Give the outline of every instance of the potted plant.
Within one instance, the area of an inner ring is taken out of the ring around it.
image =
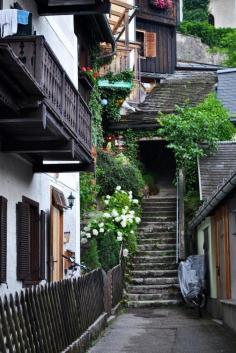
[[[150,0],[151,4],[152,5],[159,9],[169,9],[173,7],[173,0]]]

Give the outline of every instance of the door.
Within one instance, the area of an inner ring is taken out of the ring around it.
[[[231,290],[230,267],[230,259],[229,236],[228,212],[228,208],[226,206],[222,206],[217,212],[215,216],[216,245],[216,260],[217,282],[217,295],[218,299],[231,299]]]
[[[63,279],[63,261],[62,257],[63,251],[63,211],[56,207],[52,205],[51,208],[51,244],[50,248],[51,258],[50,265],[51,281],[58,281],[62,279]]]

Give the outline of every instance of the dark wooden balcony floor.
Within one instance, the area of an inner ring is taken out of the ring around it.
[[[48,160],[58,161],[58,172],[63,171],[64,165],[61,161],[77,162],[71,166],[71,170],[85,170],[90,167],[92,162],[91,149],[91,113],[86,103],[78,91],[74,86],[52,51],[47,44],[43,36],[30,36],[28,37],[11,37],[0,40],[0,69],[2,79],[0,85],[0,127],[3,152],[12,152],[20,154],[32,161],[37,171],[47,171],[42,162]],[[70,171],[67,164],[66,171]],[[50,163],[47,168],[50,172]],[[54,165],[53,170],[57,169]]]

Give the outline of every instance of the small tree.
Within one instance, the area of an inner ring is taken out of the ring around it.
[[[174,151],[177,167],[184,169],[187,180],[196,177],[195,173],[197,157],[201,157],[212,151],[217,150],[217,141],[231,140],[235,132],[234,126],[230,123],[228,112],[216,98],[214,94],[210,94],[205,100],[194,107],[185,107],[183,108],[177,107],[176,114],[164,115],[157,117],[161,127],[157,133],[169,142],[168,147]],[[203,147],[202,144],[207,145],[207,149]]]

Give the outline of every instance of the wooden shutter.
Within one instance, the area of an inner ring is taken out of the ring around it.
[[[17,217],[17,280],[30,280],[30,257],[31,259],[30,248],[30,207],[28,203],[19,202],[16,207]]]
[[[145,47],[144,53],[145,57],[155,57],[157,56],[157,52],[156,47],[157,49],[157,44],[156,33],[154,32],[145,32],[145,43],[144,47]]]
[[[0,196],[0,282],[2,283],[6,283],[6,278],[7,258],[7,201],[4,197]]]
[[[40,218],[40,224],[39,243],[39,280],[44,280],[45,278],[45,255],[46,237],[46,213],[42,210],[41,209]]]

